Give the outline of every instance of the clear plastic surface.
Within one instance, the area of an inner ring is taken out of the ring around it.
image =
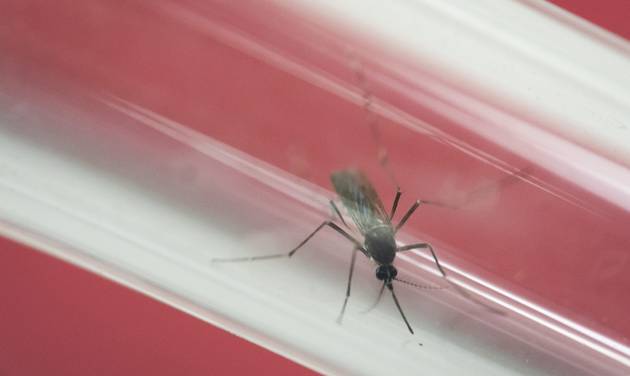
[[[418,19],[439,15],[444,22],[426,26],[426,43],[404,52],[389,33],[369,37],[352,21],[344,23],[322,3],[320,8],[291,5],[188,1],[139,3],[96,2],[54,6],[54,22],[43,12],[9,10],[0,45],[0,216],[3,233],[115,279],[325,373],[358,374],[452,374],[606,374],[627,375],[630,365],[627,312],[630,181],[627,151],[619,147],[628,137],[623,118],[629,114],[624,67],[630,67],[626,46],[602,43],[583,31],[515,1],[504,9],[524,15],[522,28],[533,21],[569,39],[563,54],[542,57],[529,47],[537,38],[519,34],[517,25],[499,35],[470,21],[488,16],[481,5],[457,12],[439,4],[416,10]],[[440,277],[430,256],[422,251],[398,255],[396,263],[402,277],[414,283],[448,287],[429,292],[397,284],[395,289],[416,335],[409,334],[389,295],[369,313],[379,288],[371,261],[359,256],[349,305],[342,326],[335,322],[344,298],[352,245],[332,231],[323,231],[291,259],[212,265],[211,258],[254,256],[289,251],[330,215],[330,172],[348,167],[365,170],[388,208],[398,183],[403,192],[400,213],[419,198],[442,204],[421,206],[397,238],[402,244],[430,241],[448,274],[447,280]],[[586,62],[563,75],[556,68],[579,52],[575,44],[599,53],[609,70],[601,72]],[[469,48],[469,65],[449,55],[431,55],[434,39],[448,34],[443,49]],[[579,133],[560,121],[553,99],[565,111]],[[570,104],[590,103],[593,117],[582,117]],[[588,126],[599,116],[608,119],[600,130]],[[493,67],[480,68],[491,52]],[[537,77],[528,88],[522,86],[527,77]],[[486,82],[495,68],[495,82]]]

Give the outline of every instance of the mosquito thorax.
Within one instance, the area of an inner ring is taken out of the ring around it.
[[[385,265],[381,265],[377,267],[376,272],[376,278],[379,280],[390,281],[394,279],[397,275],[397,270],[393,265],[389,264]]]
[[[391,226],[379,226],[371,229],[364,234],[364,245],[369,255],[379,264],[391,264],[395,258],[396,250],[396,245],[394,235]]]

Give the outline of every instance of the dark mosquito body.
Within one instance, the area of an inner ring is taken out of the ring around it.
[[[250,261],[286,257],[291,257],[300,249],[318,232],[325,227],[330,227],[354,244],[350,266],[346,296],[338,319],[340,323],[344,314],[350,294],[352,276],[358,250],[377,264],[376,272],[376,278],[383,282],[379,295],[379,300],[385,288],[391,292],[394,302],[404,321],[409,331],[413,334],[413,330],[406,317],[394,292],[393,281],[399,281],[418,288],[436,289],[441,287],[423,286],[402,280],[397,278],[397,269],[393,264],[397,253],[415,249],[428,249],[431,254],[440,273],[446,278],[445,273],[439,262],[431,245],[427,243],[418,243],[398,247],[395,240],[396,233],[406,222],[423,201],[418,200],[409,209],[395,227],[392,222],[401,194],[400,190],[397,191],[390,213],[386,212],[382,203],[373,186],[362,172],[350,169],[334,172],[330,177],[335,190],[360,233],[364,238],[362,243],[332,220],[325,221],[320,225],[290,252],[286,253],[259,256],[221,259],[213,259],[212,262],[227,262]],[[334,201],[330,201],[332,207],[343,226],[348,227]]]

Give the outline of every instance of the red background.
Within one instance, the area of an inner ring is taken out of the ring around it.
[[[0,297],[3,303],[0,311],[0,374],[155,374],[228,374],[244,373],[283,374],[308,374],[312,372],[266,350],[144,296],[60,261],[2,238],[0,242],[0,274],[3,282],[0,286]],[[626,38],[630,38],[630,26],[625,18],[630,12],[630,3],[622,0],[586,1],[553,1],[557,4]],[[2,18],[17,17],[23,20],[40,20],[49,18],[49,14],[38,14],[37,7],[29,8],[26,1],[22,1],[20,6],[5,11]],[[75,3],[60,3],[56,5],[59,15],[72,14]],[[139,80],[153,80],[152,72],[148,71]],[[10,38],[27,40],[32,35],[21,34]],[[1,38],[6,38],[11,34],[2,28]],[[67,20],[65,32],[71,31],[72,23]]]

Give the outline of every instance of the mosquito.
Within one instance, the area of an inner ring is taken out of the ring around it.
[[[340,324],[350,296],[352,279],[357,252],[360,252],[377,264],[375,275],[378,280],[383,282],[379,294],[379,300],[385,288],[390,291],[397,308],[410,333],[414,332],[403,311],[394,290],[393,282],[398,281],[418,288],[439,289],[443,287],[418,285],[398,278],[398,271],[393,264],[397,253],[417,249],[425,249],[429,250],[441,275],[446,279],[446,274],[439,261],[430,243],[417,243],[398,247],[395,240],[395,236],[421,204],[430,202],[418,200],[410,207],[399,222],[394,226],[392,221],[396,212],[402,192],[398,188],[390,212],[386,212],[382,202],[373,186],[365,175],[360,170],[348,169],[331,173],[331,181],[336,192],[363,238],[362,242],[357,239],[332,220],[327,220],[322,223],[300,243],[288,253],[283,253],[249,257],[227,258],[214,258],[211,262],[232,262],[260,260],[287,257],[291,257],[299,250],[317,233],[325,227],[330,227],[348,240],[354,245],[349,272],[346,294],[340,314],[337,320]],[[331,200],[331,206],[345,228],[349,228],[335,203]]]

